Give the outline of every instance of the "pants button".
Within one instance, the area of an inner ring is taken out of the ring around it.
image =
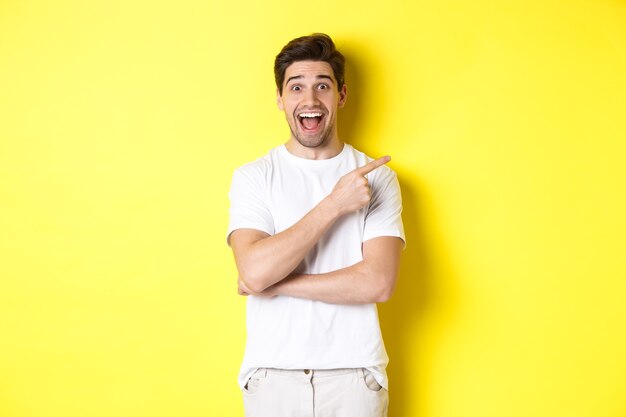
[[[310,370],[309,369],[305,369],[304,372],[307,376],[310,372]]]

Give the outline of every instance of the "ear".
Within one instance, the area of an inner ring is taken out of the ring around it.
[[[282,101],[282,97],[278,88],[276,90],[277,101],[277,105],[279,110],[282,111],[284,110],[284,107]]]
[[[347,88],[346,84],[344,84],[339,92],[338,108],[343,108],[347,99]]]

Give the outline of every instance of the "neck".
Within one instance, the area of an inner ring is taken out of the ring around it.
[[[313,160],[318,160],[329,159],[338,155],[343,149],[344,143],[335,136],[333,139],[317,147],[312,148],[306,147],[299,143],[295,138],[291,137],[287,143],[285,143],[286,149],[292,154],[298,157]]]

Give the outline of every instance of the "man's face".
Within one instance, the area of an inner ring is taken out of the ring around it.
[[[346,97],[346,88],[344,84],[338,92],[337,83],[332,68],[328,63],[321,61],[297,61],[290,65],[285,72],[282,96],[277,92],[278,108],[284,112],[291,131],[291,137],[304,146],[310,148],[318,147],[327,143],[336,137],[336,119],[337,109],[343,107]]]

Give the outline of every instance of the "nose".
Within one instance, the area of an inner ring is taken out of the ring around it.
[[[319,100],[318,98],[317,91],[315,88],[311,88],[306,91],[304,99],[304,105],[311,105],[313,106],[319,104]]]

